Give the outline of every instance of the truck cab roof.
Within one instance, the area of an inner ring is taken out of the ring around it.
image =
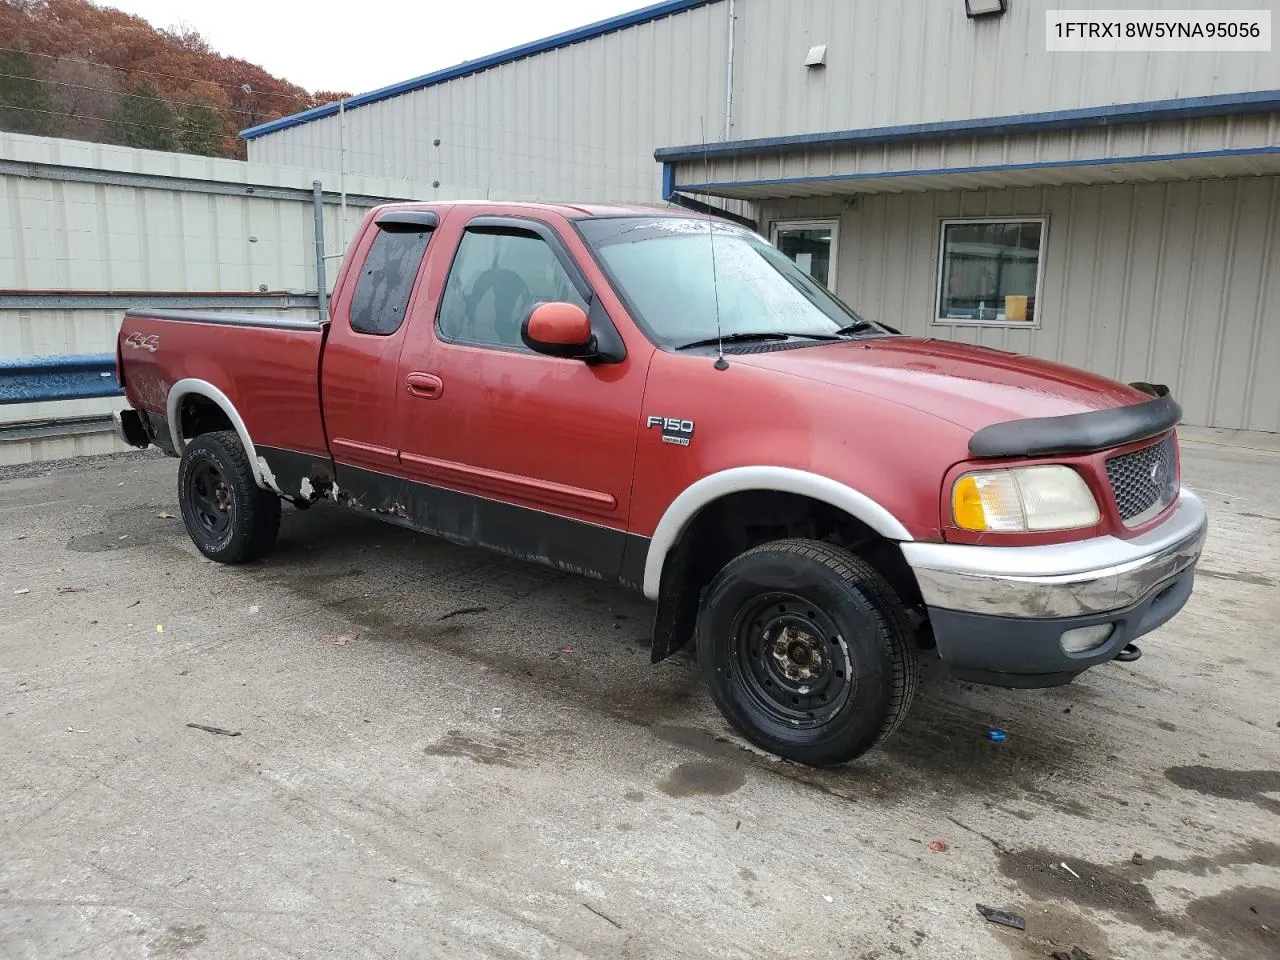
[[[383,209],[434,211],[440,214],[455,208],[467,208],[481,213],[487,210],[509,214],[512,210],[522,210],[534,215],[552,213],[571,220],[595,219],[638,216],[649,217],[675,217],[689,219],[708,219],[705,215],[683,208],[666,205],[658,206],[594,204],[580,204],[521,201],[486,201],[452,201],[396,203],[384,205]]]

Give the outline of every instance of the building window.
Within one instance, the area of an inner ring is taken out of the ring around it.
[[[1016,326],[1033,326],[1037,324],[1037,301],[1043,275],[1043,248],[1047,225],[1046,218],[944,220],[941,225],[940,258],[937,306],[934,324],[1006,324]]]
[[[792,260],[805,273],[834,292],[836,287],[839,224],[838,220],[815,220],[811,221],[787,221],[773,223],[771,242]]]

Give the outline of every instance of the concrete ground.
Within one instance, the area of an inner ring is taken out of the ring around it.
[[[883,748],[846,768],[819,772],[748,751],[714,712],[689,660],[649,666],[647,602],[622,590],[449,545],[328,508],[286,513],[279,552],[249,568],[223,568],[199,558],[175,515],[175,462],[139,454],[0,473],[0,958],[438,957],[443,958],[1044,958],[1280,958],[1280,453],[1195,441],[1184,446],[1185,479],[1204,493],[1214,521],[1195,595],[1184,614],[1146,640],[1139,664],[1101,667],[1066,689],[1010,692],[956,684],[931,660],[908,723]],[[977,903],[1023,914],[1023,932],[983,921]],[[1008,730],[1004,744],[986,740],[989,726]]]

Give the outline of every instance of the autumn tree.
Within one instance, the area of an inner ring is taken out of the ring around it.
[[[120,129],[113,138],[114,142],[137,148],[171,151],[178,147],[178,129],[174,113],[167,102],[160,98],[158,90],[149,84],[144,83],[135,88],[125,99],[118,115]]]
[[[160,149],[180,149],[213,155],[244,156],[244,143],[236,137],[237,131],[344,96],[336,93],[312,94],[243,60],[217,54],[196,30],[184,25],[166,30],[156,29],[141,18],[82,0],[0,0],[0,46],[19,53],[0,53],[0,129],[117,142]]]
[[[349,92],[329,91],[317,91],[309,96],[308,107],[316,107],[348,99],[352,96]]]
[[[177,149],[182,152],[205,155],[217,155],[225,150],[226,124],[224,116],[208,103],[201,100],[183,105],[177,137]]]
[[[34,66],[30,57],[22,53],[0,51],[0,130],[32,134],[47,134],[53,127],[54,115],[51,110],[46,87],[34,78]]]
[[[122,99],[118,90],[115,72],[80,60],[61,59],[52,61],[44,72],[44,82],[59,137],[97,141],[114,141],[113,122],[122,106]]]

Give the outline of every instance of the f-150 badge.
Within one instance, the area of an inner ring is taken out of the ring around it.
[[[695,421],[657,416],[649,416],[646,424],[649,429],[660,428],[662,432],[662,443],[689,447],[694,434],[695,426]]]

